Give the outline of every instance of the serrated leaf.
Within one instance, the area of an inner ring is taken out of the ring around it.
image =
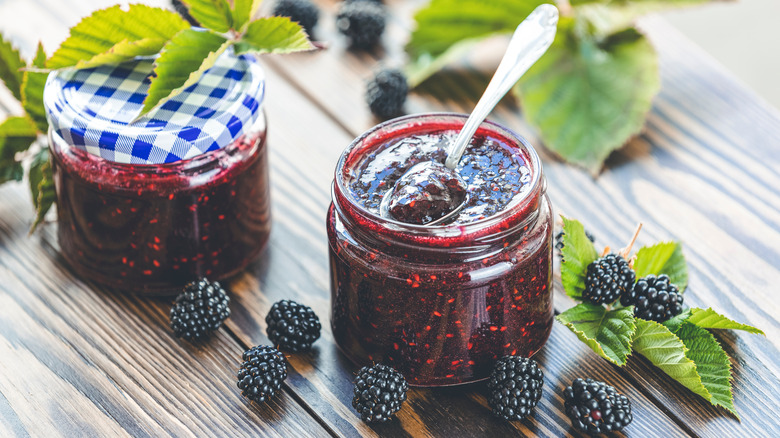
[[[140,56],[152,55],[158,53],[165,43],[178,32],[184,29],[189,29],[189,24],[175,12],[133,3],[125,12],[119,5],[96,11],[71,28],[70,35],[52,55],[46,63],[46,67],[54,69],[68,67],[82,68],[95,66],[101,63],[114,63]]]
[[[29,175],[30,188],[34,206],[36,211],[36,215],[29,232],[32,233],[44,219],[46,214],[57,199],[53,180],[52,169],[49,157],[49,149],[44,147],[39,152],[34,158],[31,164]]]
[[[706,330],[687,322],[679,328],[676,334],[687,348],[686,356],[695,363],[697,371],[701,378],[702,383],[711,396],[709,401],[714,405],[722,406],[739,418],[738,414],[734,405],[731,387],[731,365],[727,354],[712,334]]]
[[[723,329],[740,330],[755,334],[766,335],[763,331],[755,327],[732,320],[716,312],[711,307],[705,310],[700,308],[691,308],[691,317],[686,321],[701,328],[714,329]]]
[[[44,133],[48,131],[48,124],[43,99],[43,92],[48,74],[29,70],[24,71],[22,86],[22,105],[25,111],[35,124],[38,130]],[[46,57],[42,44],[39,42],[35,57],[31,64],[34,67],[41,68],[45,67]]]
[[[679,328],[691,315],[691,309],[687,309],[679,314],[661,323],[671,331],[671,332],[675,333]]]
[[[192,29],[186,29],[176,34],[163,48],[162,52],[155,62],[154,72],[144,104],[142,114],[148,113],[151,109],[163,104],[171,98],[181,93],[184,89],[197,82],[206,70],[214,65],[217,58],[233,43],[222,36],[212,32]]]
[[[558,35],[547,53],[523,76],[514,90],[519,97],[527,120],[539,131],[545,146],[567,160],[585,167],[595,174],[599,172],[606,157],[614,150],[622,146],[643,127],[646,114],[650,109],[652,99],[660,87],[657,56],[653,48],[644,36],[635,31],[621,33],[605,47],[600,46],[601,40],[575,30],[575,26],[562,18]]]
[[[255,17],[262,1],[260,0],[234,0],[233,3],[232,15],[233,19],[233,25],[235,29],[240,29],[253,18]]]
[[[636,327],[634,322],[633,307],[628,307],[607,311],[605,307],[588,303],[581,303],[556,316],[557,320],[564,324],[595,352],[604,358],[619,366],[623,366],[631,352],[631,342]]]
[[[678,242],[661,242],[649,247],[644,247],[640,248],[636,255],[636,259],[633,266],[636,273],[637,279],[651,274],[656,275],[665,274],[669,276],[671,283],[676,284],[682,293],[687,288],[688,278],[688,273],[686,260],[682,252],[682,245]]]
[[[226,0],[181,0],[188,8],[191,15],[203,26],[217,32],[227,32],[233,25],[233,17],[230,6]]]
[[[23,73],[19,70],[26,65],[17,49],[0,33],[0,79],[17,100],[21,100],[21,86]]]
[[[248,52],[258,53],[288,53],[315,49],[306,33],[298,23],[292,21],[287,17],[265,17],[250,22],[244,34],[236,45],[236,54]]]
[[[598,258],[598,253],[595,247],[588,237],[582,224],[578,221],[561,216],[563,223],[563,242],[561,272],[562,284],[568,296],[580,300],[585,286],[585,279],[587,275],[587,266]]]
[[[709,401],[713,398],[703,384],[694,362],[686,354],[687,348],[681,340],[665,326],[657,322],[644,320],[636,318],[636,329],[633,340],[633,348],[635,352],[640,354],[649,360],[654,365],[687,388]]]
[[[9,181],[21,181],[25,172],[20,162],[16,161],[15,156],[18,153],[26,150],[37,137],[37,130],[33,122],[26,117],[9,117],[0,124],[0,184]]]
[[[426,54],[435,57],[443,53],[452,45],[462,40],[477,38],[499,33],[511,33],[537,6],[547,2],[539,0],[518,1],[514,0],[432,0],[428,6],[418,11],[415,15],[417,26],[406,49],[413,59]]]

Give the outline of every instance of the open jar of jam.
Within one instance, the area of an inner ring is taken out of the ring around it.
[[[262,69],[252,58],[227,52],[193,85],[148,114],[138,117],[148,90],[153,60],[141,58],[117,65],[51,73],[43,95],[50,124],[49,139],[57,201],[59,242],[63,256],[80,276],[95,282],[146,295],[176,293],[186,283],[205,276],[214,281],[236,273],[257,257],[267,240],[270,229],[270,213],[265,114],[262,107],[265,81]]]
[[[398,118],[372,128],[349,146],[338,161],[327,223],[329,242],[332,302],[331,322],[335,340],[345,355],[358,364],[385,363],[397,368],[412,385],[434,386],[466,383],[486,378],[497,359],[505,355],[531,356],[545,344],[553,325],[552,284],[552,215],[539,158],[533,148],[520,136],[490,121],[481,125],[455,170],[467,185],[467,203],[449,223],[434,225],[417,225],[379,215],[382,198],[411,166],[424,161],[445,162],[447,147],[460,130],[467,117],[454,114],[426,114]]]

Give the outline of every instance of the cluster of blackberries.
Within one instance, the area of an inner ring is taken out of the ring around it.
[[[267,324],[266,332],[269,339],[276,347],[260,345],[243,352],[243,362],[239,368],[237,385],[241,389],[244,396],[258,403],[262,403],[271,398],[279,389],[287,376],[286,359],[279,349],[295,352],[307,351],[320,336],[321,324],[317,316],[310,307],[288,300],[282,300],[273,304],[265,319]]]
[[[582,293],[583,300],[596,304],[610,304],[619,299],[623,306],[634,305],[634,313],[636,317],[662,322],[683,312],[683,296],[676,285],[672,284],[668,275],[651,275],[641,278],[635,284],[635,274],[627,262],[621,255],[610,253],[600,258],[588,265],[584,291]]]
[[[339,8],[336,18],[336,25],[340,33],[347,37],[352,48],[363,50],[370,50],[378,45],[386,27],[386,12],[381,0],[345,0]],[[383,68],[379,70],[368,82],[365,95],[367,104],[374,115],[379,118],[385,120],[401,114],[409,89],[406,77],[400,70]],[[310,35],[319,18],[319,9],[309,0],[278,0],[274,8],[273,14],[279,16],[286,16],[302,25]]]
[[[358,49],[367,50],[377,46],[386,27],[386,12],[380,0],[345,0],[340,7],[336,19],[336,25],[339,31],[349,39],[351,47]],[[277,0],[273,9],[273,15],[288,17],[293,21],[298,22],[310,36],[318,22],[320,13],[319,8],[309,0]]]
[[[237,375],[237,384],[244,396],[258,403],[262,403],[273,397],[280,388],[287,375],[286,359],[278,348],[294,352],[309,350],[320,335],[321,325],[319,319],[310,307],[288,300],[283,300],[274,304],[266,317],[268,339],[278,347],[260,345],[243,352],[242,362]],[[170,321],[175,336],[192,341],[200,341],[209,337],[230,314],[229,297],[219,283],[201,279],[186,286],[181,294],[177,297],[171,310]]]
[[[535,360],[508,355],[497,362],[487,384],[489,390],[488,403],[494,415],[508,421],[521,420],[530,414],[541,398],[544,375]],[[632,419],[630,401],[623,395],[618,394],[614,387],[589,379],[585,380],[577,378],[564,391],[564,400],[566,413],[575,428],[584,432],[593,434],[620,430],[629,424]]]

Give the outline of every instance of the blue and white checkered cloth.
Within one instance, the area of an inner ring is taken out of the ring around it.
[[[150,83],[149,78],[154,64],[152,59],[139,59],[117,65],[109,65],[88,69],[55,72],[49,75],[44,93],[44,102],[53,133],[62,138],[67,144],[114,162],[140,164],[161,164],[187,159],[227,146],[254,123],[261,114],[265,83],[263,71],[254,59],[246,55],[236,56],[228,49],[196,83],[157,109],[131,124],[139,114]]]

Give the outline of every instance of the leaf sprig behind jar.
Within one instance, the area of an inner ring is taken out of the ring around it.
[[[40,43],[33,61],[26,63],[10,42],[0,35],[0,78],[15,98],[20,101],[25,113],[20,116],[10,116],[0,124],[0,184],[10,181],[21,181],[25,173],[24,162],[30,162],[27,172],[36,213],[31,232],[42,222],[46,213],[55,202],[54,188],[49,161],[49,150],[37,141],[48,129],[43,100],[43,91],[48,73],[54,70],[95,68],[107,64],[119,64],[140,57],[154,56],[154,70],[138,118],[158,108],[197,82],[225,51],[232,48],[235,54],[287,53],[311,50],[315,48],[300,25],[286,17],[255,17],[262,0],[212,0],[184,0],[189,12],[203,27],[194,28],[176,12],[138,4],[124,8],[116,6],[96,11],[71,28],[69,36],[48,59]]]

